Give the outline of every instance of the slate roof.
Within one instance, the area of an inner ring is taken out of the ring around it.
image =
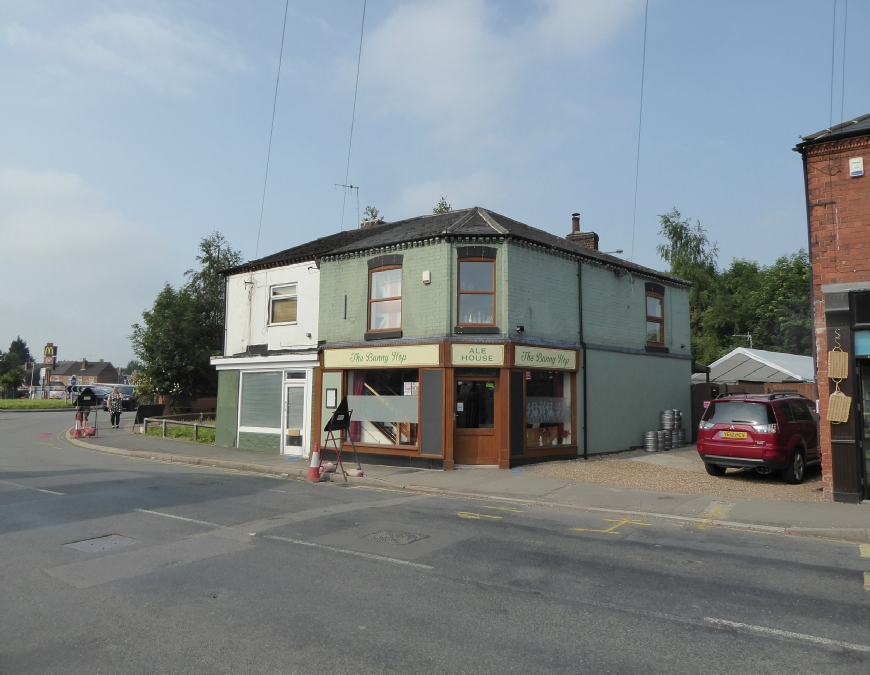
[[[236,267],[223,270],[222,274],[227,275],[292,264],[309,260],[313,260],[339,247],[370,236],[373,230],[396,225],[392,223],[384,223],[373,227],[346,231],[325,236],[295,247],[290,248],[268,256],[244,263]]]
[[[455,238],[470,236],[495,236],[525,241],[558,251],[578,256],[685,287],[690,286],[690,282],[577,244],[566,239],[480,207],[474,207],[441,214],[420,216],[404,220],[331,235],[244,265],[225,271],[224,275],[329,256],[338,255],[426,240],[436,237]]]
[[[96,362],[88,362],[87,367],[83,370],[81,360],[75,361],[59,361],[51,368],[52,375],[65,376],[69,376],[76,375],[77,377],[86,376],[95,376],[105,374],[107,368],[113,375],[117,376],[117,371],[114,367],[111,362],[100,361]]]
[[[825,142],[862,135],[870,135],[870,113],[845,122],[803,137],[801,142],[793,150],[800,152],[808,146],[823,142]]]

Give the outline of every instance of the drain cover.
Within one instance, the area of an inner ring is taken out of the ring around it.
[[[88,553],[94,553],[139,543],[141,542],[135,539],[115,534],[64,544],[64,546]]]
[[[377,542],[395,545],[407,545],[423,539],[428,538],[428,535],[398,531],[389,531],[385,530],[370,534],[363,537]]]

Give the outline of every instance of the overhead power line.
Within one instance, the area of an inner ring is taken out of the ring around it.
[[[644,23],[644,30],[641,83],[640,94],[640,105],[636,157],[636,168],[632,230],[631,245],[629,260],[633,261],[636,221],[637,202],[639,178],[639,165],[643,109],[644,82],[645,80],[645,59],[647,40],[648,12],[649,4],[649,0],[646,0]]]
[[[278,92],[286,29],[286,24],[289,5],[289,0],[286,0],[284,18],[282,30],[281,44],[279,54],[278,68],[273,103],[273,107],[271,121],[264,182],[261,204],[261,209],[258,228],[257,239],[254,258],[257,258],[262,224],[269,168],[274,125]]]
[[[354,124],[355,120],[355,110],[357,99],[358,86],[361,61],[361,53],[363,41],[365,16],[367,0],[364,0],[360,35],[358,57],[358,62],[354,94],[352,114],[346,169],[346,174],[344,184],[348,185],[349,172]],[[343,200],[341,228],[343,230],[347,190],[345,188]]]

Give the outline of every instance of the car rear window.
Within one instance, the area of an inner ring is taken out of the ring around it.
[[[711,402],[704,414],[703,420],[714,424],[719,423],[774,424],[776,420],[773,408],[769,404],[738,401],[721,401],[719,402]]]

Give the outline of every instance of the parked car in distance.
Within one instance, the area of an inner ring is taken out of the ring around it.
[[[122,396],[122,410],[127,411],[137,410],[138,404],[135,398],[135,391],[136,387],[132,385],[113,385],[117,386]],[[101,400],[103,410],[108,410],[107,398],[109,394],[111,394],[113,386],[108,386],[105,394]]]
[[[721,396],[710,402],[699,424],[697,449],[709,475],[722,476],[728,468],[753,468],[760,474],[780,473],[785,482],[795,484],[803,481],[808,466],[822,463],[819,441],[819,417],[809,400],[798,394],[780,394],[762,395],[733,394]]]

